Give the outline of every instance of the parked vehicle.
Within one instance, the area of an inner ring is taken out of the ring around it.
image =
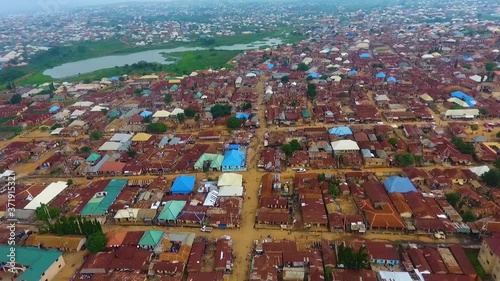
[[[205,232],[211,232],[213,231],[213,227],[211,227],[203,226],[200,230],[200,231]]]

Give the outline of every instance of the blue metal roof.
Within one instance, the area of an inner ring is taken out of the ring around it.
[[[406,177],[393,176],[383,181],[383,183],[388,193],[405,193],[413,191],[417,191],[410,179]]]
[[[390,76],[387,80],[387,82],[393,83],[396,83],[397,81],[397,79],[391,76],[391,78]]]
[[[379,79],[387,77],[386,76],[386,74],[384,72],[380,72],[376,74],[376,78],[380,78]]]
[[[353,134],[352,130],[349,127],[345,126],[338,126],[340,127],[336,127],[329,129],[329,134],[340,136],[351,135]]]
[[[471,107],[474,107],[476,104],[476,102],[474,98],[468,95],[461,91],[455,91],[455,92],[450,93],[451,97],[457,98],[464,101],[465,102]]]
[[[174,194],[186,194],[191,193],[193,189],[195,184],[195,178],[194,176],[186,175],[181,175],[176,178],[172,186],[171,191]]]
[[[241,167],[245,166],[245,156],[243,152],[238,150],[227,150],[225,154],[222,164],[223,167]]]
[[[356,70],[350,70],[350,71],[346,73],[349,75],[354,75],[358,74],[358,71]]]
[[[371,58],[371,55],[368,53],[363,53],[358,56],[361,58]]]

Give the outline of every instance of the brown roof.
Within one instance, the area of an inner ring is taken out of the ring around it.
[[[126,230],[122,232],[112,232],[106,233],[106,236],[108,241],[106,247],[109,248],[114,247],[121,246],[127,234]]]
[[[427,271],[431,272],[431,268],[424,256],[421,250],[416,248],[412,248],[408,250],[409,259],[410,258],[413,264],[414,268],[418,269],[420,272]]]
[[[370,254],[371,260],[375,259],[376,260],[400,260],[398,252],[395,245],[390,243],[380,242],[367,242],[366,245],[369,256]]]
[[[103,164],[99,170],[99,172],[121,172],[126,165],[126,163],[109,161]]]
[[[263,243],[262,247],[263,251],[267,253],[270,252],[277,252],[292,251],[296,252],[297,251],[297,247],[296,242],[292,241],[281,241],[277,242],[273,242]]]
[[[223,272],[219,272],[203,272],[189,273],[189,275],[187,279],[187,281],[208,281],[206,280],[215,281],[220,281],[224,280],[223,276]]]
[[[411,209],[409,205],[407,204],[403,194],[399,193],[390,193],[389,196],[391,198],[392,202],[400,214],[406,213],[413,214]]]
[[[438,274],[444,274],[448,273],[448,271],[443,261],[440,257],[436,249],[427,247],[422,250],[423,254],[431,268],[433,273]]]
[[[31,234],[25,242],[25,246],[32,246],[36,247],[42,244],[47,248],[66,248],[71,251],[79,250],[78,247],[81,244],[82,240],[86,240],[85,236],[69,235],[63,236],[59,236],[51,234]]]

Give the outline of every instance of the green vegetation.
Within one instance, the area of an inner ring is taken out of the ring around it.
[[[336,198],[340,193],[340,191],[339,187],[338,182],[337,182],[333,179],[329,181],[329,186],[328,190],[330,194],[333,198]]]
[[[80,152],[85,153],[89,153],[91,152],[91,148],[87,146],[82,147],[80,148]]]
[[[465,222],[472,222],[477,220],[477,218],[472,211],[468,209],[469,210],[467,210],[461,214],[464,223]]]
[[[87,247],[90,252],[94,254],[100,252],[104,251],[105,248],[107,243],[107,238],[105,234],[101,232],[98,232],[93,234],[89,235],[87,243]]]
[[[103,233],[102,228],[100,223],[96,220],[90,220],[85,218],[72,216],[68,217],[63,216],[58,218],[53,223],[49,220],[45,220],[45,225],[39,227],[40,233],[49,233],[56,234],[61,236],[66,235],[84,235],[89,236],[95,233]]]
[[[461,195],[459,193],[453,192],[455,193],[449,193],[445,195],[445,197],[448,202],[451,206],[456,207],[459,202],[461,201]]]
[[[129,147],[126,152],[128,156],[128,157],[133,158],[136,156],[137,152],[137,151]]]
[[[184,113],[178,113],[176,117],[177,117],[177,120],[181,123],[183,123],[184,122],[186,118]]]
[[[100,140],[104,135],[104,133],[98,130],[94,131],[90,134],[90,139],[93,140]]]
[[[297,69],[297,70],[302,71],[306,71],[310,68],[304,63],[299,63]]]
[[[0,120],[0,124],[3,124],[9,121],[13,120],[17,118],[17,116],[10,116],[8,117],[1,117]]]
[[[388,141],[392,146],[396,146],[397,142],[398,142],[397,138],[389,138]]]
[[[146,130],[147,132],[152,133],[163,133],[167,131],[167,126],[163,123],[151,123],[147,125]]]
[[[461,138],[454,136],[453,136],[451,140],[452,144],[454,145],[457,150],[464,154],[475,155],[475,151],[474,147],[472,143],[465,143]]]
[[[217,104],[212,107],[211,107],[210,111],[214,119],[215,118],[231,115],[232,107],[231,105],[224,104],[226,105]]]
[[[172,73],[181,74],[189,74],[194,71],[212,68],[216,69],[225,68],[231,68],[232,66],[227,63],[242,51],[233,51],[211,50],[200,50],[198,51],[193,51],[174,53],[164,54],[164,56],[168,58],[172,57],[177,58],[175,63],[170,65],[165,65],[163,68],[164,71]]]
[[[500,159],[498,159],[494,161],[493,164],[495,167],[495,168],[500,169]]]
[[[19,104],[22,100],[22,96],[19,94],[15,94],[11,97],[10,102],[12,104]]]
[[[470,127],[472,131],[477,131],[479,129],[479,125],[477,124],[471,124]]]
[[[492,169],[481,175],[482,180],[487,184],[487,185],[495,187],[500,187],[500,170],[496,169]]]
[[[347,269],[356,269],[354,270],[366,269],[369,267],[369,263],[367,251],[365,246],[360,247],[357,252],[352,248],[348,247],[341,243],[338,247],[338,263],[342,265]]]
[[[307,86],[307,90],[306,92],[309,99],[313,100],[315,98],[317,94],[316,89],[316,85],[314,84],[308,84]]]
[[[197,112],[196,110],[191,108],[188,108],[184,110],[184,113],[187,118],[192,118],[196,116]]]
[[[292,156],[293,152],[301,149],[301,146],[299,142],[295,139],[294,139],[287,144],[283,144],[282,146],[282,150],[285,154],[288,157]]]
[[[245,111],[252,108],[252,104],[249,102],[246,103],[241,106],[241,110],[244,111]]]
[[[164,98],[164,102],[167,104],[169,104],[173,101],[173,97],[172,94],[166,94]]]
[[[68,179],[67,181],[67,185],[70,186],[73,184],[73,180],[72,179]]]
[[[229,118],[227,122],[227,127],[231,129],[235,129],[240,127],[242,123],[243,122],[239,119],[233,116]]]
[[[36,208],[35,213],[38,221],[47,221],[50,219],[48,218],[53,219],[58,218],[60,214],[60,210],[59,207],[49,207],[45,204],[41,204],[40,207]]]
[[[488,280],[484,278],[486,278],[486,274],[484,270],[478,260],[479,250],[479,249],[464,248],[464,250],[469,260],[478,274],[482,281],[483,280]]]
[[[406,154],[398,154],[396,157],[396,159],[400,165],[406,167],[414,165],[416,161],[415,162],[415,158],[413,155],[409,153],[404,153]]]
[[[13,133],[17,135],[21,133],[23,129],[21,128],[23,127],[13,126],[0,126],[0,133]]]

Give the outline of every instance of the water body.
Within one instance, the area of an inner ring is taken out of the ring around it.
[[[123,66],[127,64],[129,65],[143,61],[152,63],[171,64],[175,62],[170,59],[165,57],[161,54],[169,53],[191,51],[201,50],[210,48],[198,47],[177,47],[175,48],[151,50],[122,55],[114,55],[101,57],[66,63],[61,65],[44,71],[43,74],[56,79],[78,76],[80,74],[88,73],[103,69]],[[238,44],[227,46],[214,47],[215,50],[245,50],[258,49],[263,46],[273,46],[284,43],[280,38],[271,38],[247,44]]]

